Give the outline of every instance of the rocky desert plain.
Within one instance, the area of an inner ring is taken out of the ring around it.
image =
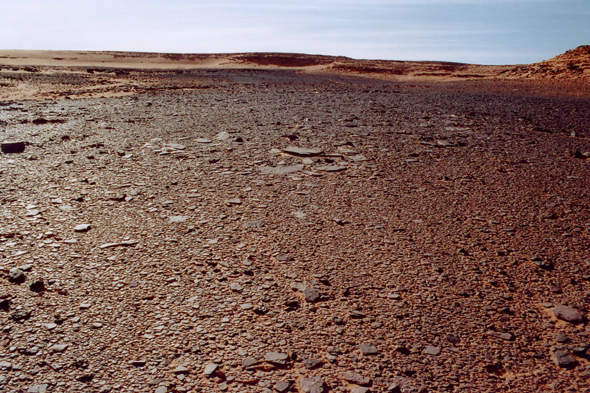
[[[329,56],[271,53],[192,55],[121,52],[0,51],[0,392],[307,392],[590,392],[590,46],[583,46],[546,61],[529,65],[487,66],[455,63],[360,60]]]

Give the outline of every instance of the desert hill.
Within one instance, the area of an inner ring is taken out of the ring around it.
[[[201,69],[205,68],[218,69],[272,69],[283,68],[311,72],[322,72],[369,75],[396,79],[453,78],[476,78],[491,77],[514,66],[495,66],[475,65],[451,62],[423,61],[362,60],[339,56],[287,53],[190,54],[153,53],[141,52],[102,52],[80,51],[48,51],[0,50],[0,65],[13,71],[25,70],[32,71],[31,67],[40,67],[37,71],[59,67],[92,67],[134,69]]]
[[[566,52],[548,60],[528,65],[519,66],[504,72],[501,75],[505,76],[523,78],[562,79],[582,79],[590,80],[590,45],[585,45]]]
[[[590,46],[583,46],[544,62],[527,65],[506,65],[500,66],[467,64],[454,62],[424,61],[364,60],[338,56],[286,53],[181,54],[136,52],[74,51],[18,50],[0,50],[0,100],[21,99],[68,98],[82,98],[132,95],[143,91],[202,88],[208,84],[203,79],[191,77],[190,73],[254,72],[276,70],[293,73],[316,75],[330,75],[336,77],[360,77],[401,82],[429,82],[475,80],[565,80],[577,81],[590,79]],[[176,78],[184,73],[186,78]]]

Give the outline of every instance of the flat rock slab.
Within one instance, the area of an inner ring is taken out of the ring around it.
[[[265,355],[265,361],[271,363],[277,364],[284,365],[288,362],[289,357],[288,354],[279,352],[270,352]]]
[[[303,392],[308,393],[323,393],[325,389],[324,381],[321,377],[317,377],[304,378],[300,380],[300,385]]]
[[[271,167],[267,166],[263,167],[260,168],[260,172],[264,174],[284,174],[295,173],[300,171],[303,170],[304,166],[303,164],[296,164],[298,165],[286,166]]]
[[[348,168],[344,166],[332,165],[328,165],[330,166],[326,166],[318,167],[317,170],[328,172],[339,172],[343,171],[347,169]]]
[[[371,379],[354,372],[349,371],[342,374],[343,379],[351,383],[358,384],[356,385],[366,386],[371,384]]]
[[[371,344],[365,343],[364,343],[360,345],[360,347],[361,353],[366,356],[371,356],[378,355],[380,352],[377,347]]]
[[[25,151],[25,143],[21,141],[5,141],[0,144],[2,152],[6,154],[8,154],[21,153]]]
[[[183,222],[190,218],[189,216],[173,216],[169,217],[169,222],[172,223],[176,223]]]
[[[278,392],[280,393],[287,392],[290,388],[291,384],[287,381],[279,381],[274,385],[274,389]]]
[[[488,335],[492,337],[508,341],[510,341],[513,339],[513,335],[509,333],[504,333],[492,331],[488,331],[487,334]]]
[[[99,248],[103,249],[116,247],[122,245],[119,243],[107,243],[99,246]]]
[[[441,353],[441,348],[439,347],[431,346],[427,346],[423,351],[423,353],[428,355],[437,356]]]
[[[29,387],[30,388],[26,391],[29,393],[43,393],[47,392],[48,384],[42,384],[40,385],[36,385]]]
[[[262,228],[265,226],[264,222],[259,220],[254,220],[256,221],[249,221],[244,223],[243,226],[245,228]]]
[[[217,364],[213,363],[205,365],[204,374],[207,376],[211,376],[217,370],[218,366]]]
[[[310,303],[314,303],[320,300],[321,295],[319,290],[316,289],[308,286],[306,286],[303,290],[302,292],[306,302]]]
[[[575,323],[579,323],[583,322],[583,316],[577,309],[564,305],[559,304],[552,311],[555,316],[560,319],[570,322]]]
[[[183,150],[187,147],[181,144],[173,143],[168,143],[170,144],[165,144],[165,146],[178,150]]]
[[[323,154],[323,150],[319,149],[308,148],[304,148],[292,146],[288,147],[280,150],[282,151],[282,152],[293,155],[307,157],[311,156],[315,156]]]
[[[553,356],[556,363],[561,367],[567,368],[570,367],[575,366],[577,363],[576,359],[570,354],[568,350],[564,349],[560,350],[558,350],[554,352],[553,351]]]
[[[77,232],[84,232],[88,231],[91,227],[90,224],[82,224],[78,225],[73,229]]]

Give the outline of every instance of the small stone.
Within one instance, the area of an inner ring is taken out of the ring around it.
[[[377,355],[380,353],[378,349],[373,345],[366,343],[364,343],[360,345],[360,347],[361,353],[366,356],[372,356]]]
[[[256,221],[249,221],[244,223],[243,226],[245,228],[262,228],[265,226],[264,222],[259,220],[254,220]]]
[[[156,388],[154,392],[155,393],[167,393],[168,391],[167,387],[163,386],[159,386],[161,387]]]
[[[172,216],[170,217],[169,218],[169,222],[172,223],[176,223],[183,222],[189,219],[191,217],[187,216]]]
[[[205,365],[204,374],[208,377],[215,373],[218,367],[218,364],[212,363]]]
[[[228,204],[233,205],[241,205],[242,203],[241,199],[239,198],[232,198],[227,201]]]
[[[268,352],[265,357],[265,361],[268,362],[275,364],[283,365],[287,364],[287,362],[289,358],[288,354],[279,352]]]
[[[224,131],[217,134],[216,137],[218,140],[225,141],[231,138],[231,135],[227,132]]]
[[[27,310],[21,309],[20,310],[16,310],[11,314],[11,318],[15,321],[18,322],[22,322],[25,320],[29,319],[31,316],[31,312]]]
[[[437,356],[441,353],[441,351],[440,347],[431,346],[427,346],[423,351],[423,353],[428,355]]]
[[[83,302],[85,303],[80,304],[79,308],[82,309],[89,309],[92,305],[92,304],[88,302]]]
[[[213,142],[209,139],[205,138],[198,138],[194,140],[198,143],[209,143]]]
[[[120,245],[120,243],[107,243],[99,246],[99,248],[103,249],[116,247]]]
[[[559,333],[554,336],[555,341],[559,343],[565,343],[569,341],[569,339],[565,334]]]
[[[574,357],[570,354],[568,350],[564,349],[560,350],[557,350],[553,352],[553,356],[554,358],[556,363],[561,367],[567,368],[575,366],[577,362]]]
[[[369,388],[365,387],[356,387],[352,389],[351,388],[351,393],[365,393],[369,392]]]
[[[173,372],[176,374],[184,374],[189,372],[188,368],[182,365],[180,365],[174,369]],[[205,375],[211,375],[209,374],[205,373],[207,374]]]
[[[242,292],[243,288],[239,283],[238,283],[235,282],[230,284],[230,289],[235,292]]]
[[[45,291],[45,285],[43,279],[38,279],[31,283],[30,286],[30,290],[37,293]]]
[[[308,359],[304,359],[303,362],[304,366],[308,369],[312,369],[321,365],[322,363],[322,361],[314,358],[306,358]]]
[[[55,329],[57,326],[57,324],[55,323],[49,323],[45,325],[46,329],[51,330]]]
[[[9,281],[15,283],[21,283],[25,281],[26,277],[25,273],[21,269],[17,268],[13,268],[9,270],[8,278],[9,276]]]
[[[268,166],[260,167],[260,172],[263,174],[286,174],[298,172],[304,169],[304,165],[302,164],[296,164],[298,165],[286,166],[270,167]]]
[[[27,392],[30,393],[43,393],[47,392],[48,384],[42,384],[38,385],[30,386]]]
[[[304,378],[300,380],[300,385],[303,392],[308,393],[323,393],[325,387],[323,379],[317,376],[316,377]]]
[[[78,225],[73,229],[77,232],[84,232],[88,231],[91,227],[90,224],[82,224]]]
[[[283,393],[288,391],[289,390],[291,385],[290,382],[286,381],[278,381],[274,386],[274,390],[278,391],[279,393]]]
[[[503,333],[492,331],[488,331],[487,334],[492,337],[508,341],[510,341],[513,339],[513,335],[509,333]]]
[[[349,382],[359,385],[363,386],[370,385],[371,383],[371,379],[354,372],[349,371],[342,374],[343,379]]]
[[[458,344],[462,341],[461,340],[459,337],[450,334],[446,336],[447,340],[453,344]]]
[[[103,324],[98,322],[95,323],[93,323],[92,326],[94,329],[99,329],[103,327]]]
[[[246,357],[242,362],[242,367],[245,368],[249,368],[259,363],[259,362],[257,359],[249,357]]]
[[[315,156],[323,154],[323,150],[319,149],[301,148],[302,147],[289,146],[289,147],[282,149],[281,148],[282,152],[293,155],[306,157]]]
[[[392,382],[390,386],[389,386],[387,390],[391,392],[408,393],[415,391],[409,379],[402,377],[394,377]]]
[[[576,309],[565,305],[559,304],[552,311],[555,316],[560,319],[570,322],[574,323],[578,323],[583,322],[583,315]]]
[[[330,165],[322,168],[317,168],[319,169],[328,172],[339,172],[343,171],[347,169],[347,167],[343,166],[334,165]]]
[[[56,344],[51,347],[52,352],[58,353],[62,353],[63,352],[68,348],[68,344]]]
[[[11,302],[13,301],[9,298],[4,299],[0,300],[0,310],[4,311],[6,312],[10,310]]]
[[[244,303],[239,306],[244,310],[249,310],[253,308],[253,307],[252,303]]]
[[[308,303],[312,303],[317,302],[320,298],[320,293],[318,290],[308,286],[306,286],[303,291],[303,295],[305,299]]]
[[[4,154],[9,154],[20,153],[24,152],[25,148],[25,142],[19,141],[5,141],[1,143],[1,149]]]

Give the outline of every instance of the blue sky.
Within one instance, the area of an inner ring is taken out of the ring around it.
[[[488,64],[515,64],[541,61],[581,45],[590,44],[590,0],[366,0],[362,1],[340,0],[291,0],[287,1],[253,0],[248,1],[236,0],[201,1],[193,0],[0,0],[0,49],[108,50],[201,53],[256,52],[294,52],[348,56],[356,58],[404,60],[438,60]]]

